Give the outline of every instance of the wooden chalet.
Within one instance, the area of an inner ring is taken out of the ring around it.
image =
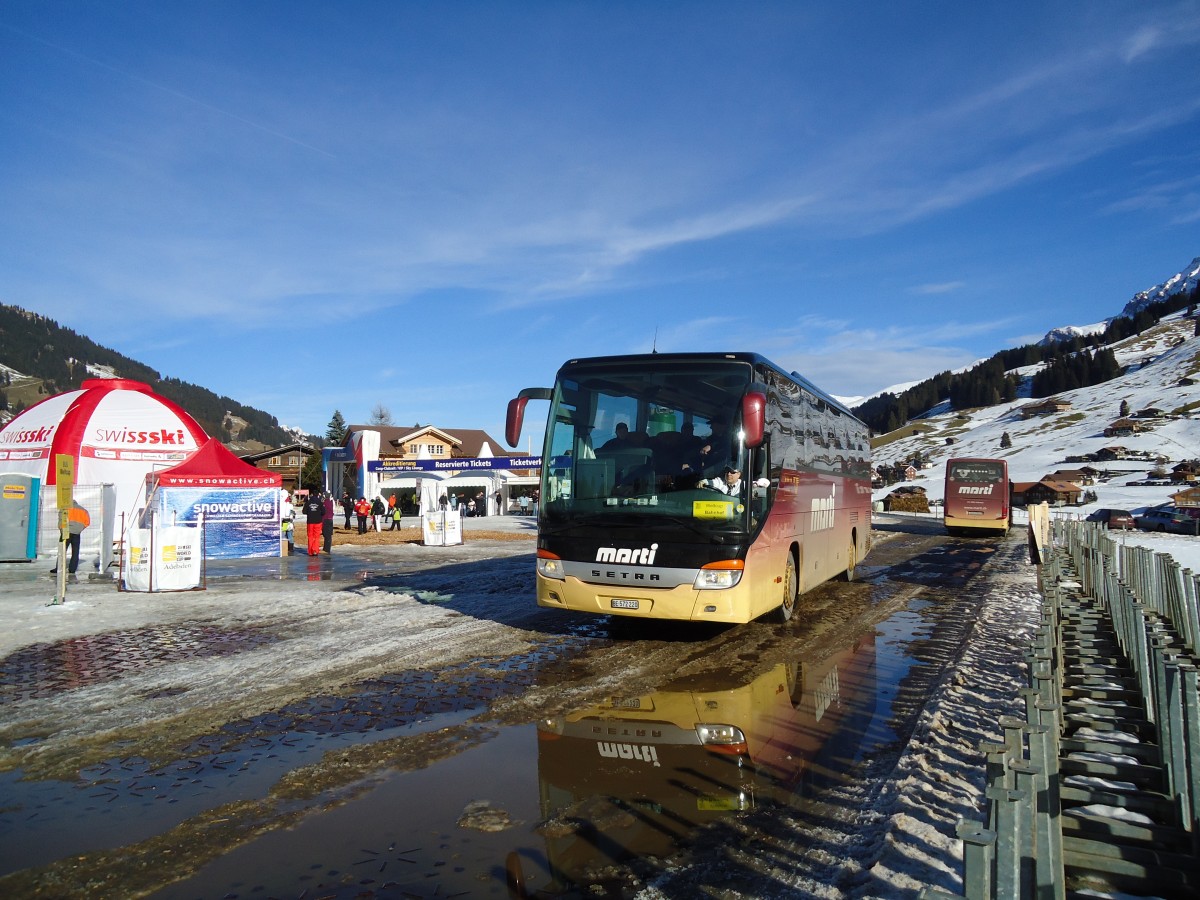
[[[1191,483],[1200,482],[1200,460],[1188,460],[1175,465],[1171,472],[1170,477],[1171,481],[1177,483]]]
[[[1025,405],[1019,409],[1020,416],[1024,419],[1055,414],[1069,410],[1073,407],[1070,402],[1056,398],[1051,398],[1037,403]]]
[[[483,430],[473,429],[445,428],[433,425],[402,427],[379,425],[350,425],[347,430],[347,442],[352,434],[367,431],[374,431],[380,434],[380,459],[415,460],[419,458],[439,459],[476,458],[485,455],[484,450],[486,444],[487,455],[507,457],[526,456],[524,452],[508,451],[500,441]],[[527,474],[530,470],[513,470],[515,475],[518,471]]]
[[[1171,496],[1175,506],[1180,507],[1200,507],[1200,486],[1194,486],[1175,492]]]
[[[303,471],[309,457],[320,452],[316,448],[304,443],[294,443],[258,452],[239,456],[240,459],[260,469],[280,475],[282,480],[281,488],[293,493],[300,488]]]
[[[1121,418],[1111,423],[1105,428],[1103,433],[1105,437],[1120,437],[1133,435],[1139,433],[1143,430],[1142,424],[1131,418]]]
[[[1078,484],[1046,478],[1023,488],[1022,494],[1023,502],[1027,505],[1045,502],[1052,506],[1079,505],[1083,502],[1083,488]]]

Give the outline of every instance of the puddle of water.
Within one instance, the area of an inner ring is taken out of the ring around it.
[[[204,867],[195,876],[153,893],[155,900],[191,900],[196,897],[319,896],[506,897],[503,862],[516,843],[530,844],[539,815],[536,769],[537,739],[533,726],[503,728],[494,740],[420,771],[391,775],[367,793],[340,807],[310,817],[289,830],[270,833],[236,849]],[[502,831],[485,832],[455,824],[470,804],[485,799],[491,809],[505,812],[512,826]]]
[[[548,896],[585,889],[593,895],[624,895],[616,866],[639,860],[647,877],[659,861],[679,851],[705,825],[733,815],[809,803],[842,779],[872,742],[896,739],[883,723],[890,705],[877,701],[882,685],[894,685],[905,669],[901,653],[888,653],[881,669],[874,630],[848,647],[821,659],[777,666],[746,685],[715,676],[639,697],[611,697],[606,703],[532,726],[503,728],[495,739],[423,770],[393,775],[342,808],[312,817],[293,830],[269,834],[212,862],[193,878],[155,893],[159,900],[205,896],[416,896],[508,896],[505,875],[519,869],[524,892]],[[513,821],[503,832],[483,834],[459,823],[461,811],[479,800]],[[885,634],[897,638],[921,618],[908,611]]]
[[[372,731],[327,733],[291,731],[248,740],[219,751],[200,742],[186,749],[192,755],[162,767],[153,767],[141,758],[114,759],[83,771],[79,782],[49,781],[22,781],[20,770],[0,774],[0,874],[44,865],[64,856],[119,847],[158,835],[205,811],[229,802],[262,798],[288,771],[317,762],[325,752],[343,747],[424,733],[459,725],[475,713],[471,709],[423,717],[419,722]],[[212,737],[212,745],[230,737],[226,734]]]
[[[423,768],[402,772],[382,770],[316,799],[266,807],[280,814],[299,809],[306,814],[296,823],[260,835],[207,863],[193,875],[152,894],[158,898],[289,896],[508,896],[506,873],[520,868],[525,891],[623,894],[616,865],[633,861],[644,877],[714,820],[809,804],[897,737],[891,729],[897,687],[917,662],[910,649],[931,627],[926,599],[917,600],[837,652],[776,666],[747,684],[730,683],[729,676],[687,680],[644,696],[619,696],[555,720],[498,729],[492,738]],[[134,844],[234,799],[264,797],[283,775],[338,747],[448,729],[477,713],[486,689],[508,693],[537,678],[580,638],[564,638],[561,646],[515,660],[476,660],[445,683],[383,679],[350,698],[320,698],[233,726],[184,750],[187,759],[153,770],[135,758],[88,770],[81,784],[17,782],[15,774],[0,775],[0,872],[31,867],[92,849]],[[439,691],[460,708],[404,721],[407,706]],[[376,728],[382,713],[400,717],[401,727]],[[483,810],[460,821],[471,805],[484,801]],[[214,824],[212,840],[221,853],[223,839]],[[181,870],[185,850],[166,872]]]

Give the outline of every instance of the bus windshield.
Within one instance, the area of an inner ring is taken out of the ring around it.
[[[686,520],[690,530],[701,534],[751,528],[750,509],[756,499],[765,504],[765,492],[751,483],[756,475],[753,454],[747,452],[740,435],[739,401],[754,375],[750,364],[739,361],[675,361],[624,366],[619,362],[568,364],[561,372],[554,389],[545,446],[542,491],[542,528],[579,521],[642,524],[655,519]]]
[[[1006,479],[1006,468],[1003,462],[987,460],[959,460],[950,462],[947,471],[947,481],[954,483],[979,484],[994,484]]]

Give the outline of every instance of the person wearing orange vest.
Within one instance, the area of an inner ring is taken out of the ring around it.
[[[81,543],[81,535],[84,529],[90,525],[90,516],[87,510],[76,501],[72,501],[72,506],[67,510],[68,526],[68,543],[70,554],[68,566],[68,572],[73,575],[76,573],[79,559]]]

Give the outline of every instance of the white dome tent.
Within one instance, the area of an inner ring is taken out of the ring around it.
[[[109,560],[114,527],[121,514],[132,515],[143,500],[148,475],[155,470],[178,464],[209,438],[199,424],[177,404],[153,392],[149,385],[131,380],[98,378],[84,381],[79,389],[55,395],[15,416],[0,432],[0,472],[16,472],[39,478],[43,486],[38,543],[39,553],[48,553],[58,542],[55,490],[49,489],[57,484],[55,457],[62,454],[73,458],[77,499],[88,509],[94,524],[84,532],[81,556],[99,560],[102,568]]]

